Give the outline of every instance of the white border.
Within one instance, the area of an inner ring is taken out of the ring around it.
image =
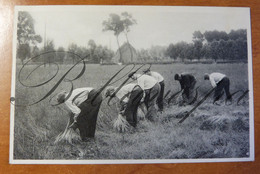
[[[253,87],[253,73],[252,58],[252,49],[251,30],[251,22],[250,7],[248,10],[248,15],[250,18],[248,21],[247,41],[248,45],[248,74],[249,92],[249,130],[249,136],[250,140],[249,144],[250,150],[250,157],[248,157],[252,159],[253,162],[255,160],[255,156],[254,133],[254,106]]]
[[[13,39],[12,46],[13,44],[12,53],[12,58],[13,56],[12,63],[12,72],[11,89],[11,97],[14,97],[15,95],[15,87],[16,65],[16,42],[17,34],[17,24],[18,10],[15,6],[15,11],[13,23]],[[9,156],[9,163],[14,163],[15,161],[13,158],[14,139],[14,122],[15,108],[13,104],[11,104],[10,109],[11,109],[10,112],[10,139]],[[15,104],[15,100],[13,103]]]
[[[10,117],[10,136],[9,163],[12,164],[135,164],[158,163],[193,163],[224,162],[238,162],[253,161],[255,160],[254,139],[254,122],[253,91],[253,84],[252,51],[251,30],[250,7],[237,7],[240,8],[247,9],[249,18],[248,21],[247,33],[248,49],[248,70],[249,92],[249,122],[250,130],[249,128],[250,149],[250,153],[248,158],[225,158],[203,159],[156,159],[148,160],[150,159],[138,160],[93,160],[21,160],[13,159],[14,135],[14,118],[15,108],[13,104],[11,104]],[[11,97],[15,97],[15,87],[16,65],[16,48],[17,28],[17,24],[16,26],[17,20],[18,10],[23,10],[35,8],[50,7],[56,7],[60,8],[61,7],[72,8],[85,7],[83,6],[62,6],[15,6],[14,24],[13,33],[12,68],[12,76]],[[200,7],[178,6],[174,7],[166,6],[126,6],[129,7],[149,7],[154,8],[158,7],[165,8],[187,8],[191,9],[196,8],[212,8],[216,9],[231,8],[238,8],[236,7]],[[121,7],[119,6],[89,5],[87,6],[100,7]]]

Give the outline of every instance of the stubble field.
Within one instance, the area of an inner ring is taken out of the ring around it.
[[[187,159],[210,158],[240,158],[249,156],[249,98],[247,94],[240,102],[237,106],[237,100],[242,95],[242,91],[234,95],[232,104],[226,106],[224,101],[225,97],[222,97],[220,106],[212,104],[212,95],[206,100],[182,123],[178,123],[183,116],[195,106],[198,101],[202,99],[211,88],[210,82],[203,79],[204,73],[219,72],[226,74],[231,79],[231,93],[241,90],[246,91],[248,88],[248,81],[247,64],[178,64],[152,65],[151,69],[158,72],[164,76],[165,82],[166,92],[170,90],[172,95],[180,90],[180,85],[174,79],[174,73],[191,72],[197,79],[198,95],[198,99],[192,106],[179,106],[180,95],[173,99],[171,103],[166,105],[165,110],[159,114],[155,122],[151,122],[146,120],[141,120],[138,124],[136,129],[132,129],[125,133],[120,133],[113,129],[113,123],[117,115],[116,110],[114,105],[109,106],[107,103],[108,99],[104,99],[101,105],[98,117],[95,139],[87,142],[74,141],[73,143],[63,142],[54,145],[55,137],[65,129],[69,115],[65,105],[53,106],[50,105],[50,97],[32,106],[15,106],[15,113],[14,136],[14,159]],[[124,66],[114,65],[95,65],[87,64],[84,74],[78,79],[73,82],[73,87],[93,87],[99,89],[119,70]],[[56,77],[49,82],[42,86],[33,88],[25,88],[16,79],[16,93],[15,97],[17,105],[24,105],[35,102],[45,96],[48,92],[72,65],[61,65]],[[56,68],[52,66],[41,67],[34,71],[29,77],[30,72],[35,69],[36,65],[28,65],[21,74],[22,82],[28,85],[38,84],[48,79],[55,74]],[[119,86],[127,77],[122,77],[130,71],[132,66],[127,66],[112,82],[114,86]],[[75,78],[81,71],[83,65],[78,65],[65,77],[71,79]],[[62,90],[69,90],[71,82],[62,82],[51,96]],[[17,77],[21,66],[17,66]],[[141,65],[136,65],[135,69]]]

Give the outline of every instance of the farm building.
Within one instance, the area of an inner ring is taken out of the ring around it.
[[[131,44],[125,43],[120,47],[121,54],[122,60],[121,62],[120,59],[119,48],[117,51],[115,55],[112,59],[112,62],[117,63],[125,63],[136,62],[138,58],[137,53],[135,49]]]

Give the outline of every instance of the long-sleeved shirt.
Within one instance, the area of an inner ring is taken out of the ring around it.
[[[130,83],[130,84],[125,85],[116,93],[116,97],[120,100],[124,97],[123,102],[128,102],[129,98],[130,95],[132,91],[135,87],[136,86],[138,85],[134,83]]]
[[[226,75],[219,73],[212,73],[209,75],[209,79],[213,88],[216,87],[219,82],[225,77],[226,77]]]
[[[156,79],[158,83],[159,83],[163,81],[164,81],[164,79],[162,75],[157,72],[152,71],[150,72],[152,77]]]
[[[181,88],[182,89],[190,88],[192,85],[192,84],[196,83],[196,79],[192,74],[186,73],[182,73],[181,76],[181,78],[179,82],[180,82]]]
[[[139,74],[135,74],[135,75],[137,78],[137,84],[144,90],[150,89],[154,87],[154,86],[157,82],[158,81],[154,78],[148,75],[142,74],[143,75]]]
[[[87,88],[78,88],[73,90],[71,95],[65,102],[66,106],[70,109],[73,114],[78,115],[79,115],[81,111],[78,107],[81,103],[88,99],[88,95],[91,90],[93,90],[93,88],[89,87]],[[66,94],[65,98],[69,95],[67,94]]]

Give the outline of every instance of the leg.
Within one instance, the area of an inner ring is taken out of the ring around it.
[[[194,100],[196,93],[194,89],[195,88],[196,80],[194,80],[190,83],[192,84],[188,87],[187,88],[187,102],[186,100],[187,104],[191,104],[194,103]]]
[[[150,90],[146,90],[144,91],[145,93],[144,103],[147,109],[148,109],[148,105],[150,97]]]
[[[189,97],[189,88],[185,87],[187,88],[184,88],[182,93],[183,103],[188,103]]]
[[[129,100],[127,104],[127,107],[126,107],[124,115],[126,116],[126,121],[127,119],[128,123],[134,127],[136,127],[137,121],[137,110],[141,100],[143,96],[143,90],[139,87],[135,89],[134,89],[130,95]]]
[[[229,90],[230,88],[230,82],[229,78],[225,77],[224,81],[225,79],[224,84],[224,88],[226,95],[227,100],[233,99],[232,98],[232,97]]]
[[[217,101],[222,97],[223,93],[222,92],[224,87],[223,83],[224,85],[224,81],[221,80],[217,85],[215,89],[214,100],[214,102],[213,103]]]
[[[145,106],[144,102],[141,102],[139,106],[143,113],[146,115],[147,111],[147,107]]]
[[[161,83],[160,81],[160,86],[161,88],[160,93],[157,99],[157,104],[160,111],[164,110],[163,109],[163,101],[164,93],[164,89],[165,85],[163,80]]]
[[[194,78],[194,82],[193,80],[189,89],[189,91],[190,93],[188,94],[192,95],[193,98],[194,96],[193,97],[195,87],[196,83],[196,80]]]
[[[156,115],[157,111],[156,113],[156,109],[155,107],[157,98],[160,92],[160,88],[159,84],[156,84],[150,91],[150,96],[148,104],[147,112],[146,116],[150,121],[154,121],[154,119]]]

